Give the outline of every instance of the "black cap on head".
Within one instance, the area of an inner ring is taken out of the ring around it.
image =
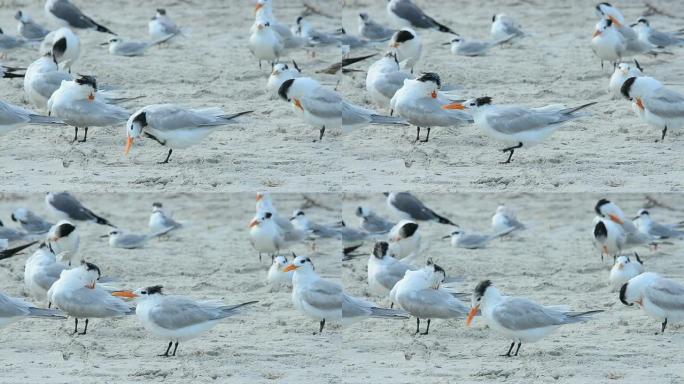
[[[483,281],[482,281],[476,286],[474,291],[477,296],[484,296],[485,292],[488,287],[492,286],[492,282],[489,280],[485,280]]]
[[[290,101],[288,94],[289,90],[293,83],[295,79],[288,79],[282,83],[278,91],[278,94],[283,100]]]
[[[4,34],[4,30],[3,32],[2,28],[0,28],[0,34]]]
[[[143,111],[134,117],[132,121],[138,123],[140,126],[145,127],[148,125],[146,118],[146,112]],[[161,207],[161,203],[158,203],[160,207]]]
[[[446,272],[442,267],[438,265],[433,262],[432,263],[432,264],[434,272],[441,272],[445,278],[442,280],[443,282],[446,277]]]
[[[54,59],[60,59],[64,54],[67,48],[67,41],[64,37],[54,42],[52,49],[53,55]]]
[[[480,97],[476,99],[476,105],[479,106],[491,104],[492,100],[492,98],[488,96],[483,96],[485,97]]]
[[[97,82],[95,77],[87,75],[83,75],[78,78],[74,81],[78,84],[85,85],[89,85],[93,87],[93,89],[97,90]]]
[[[593,234],[596,239],[603,239],[607,238],[607,228],[604,223],[603,221],[599,221],[595,226]]]
[[[423,73],[419,78],[415,79],[422,82],[424,82],[430,81],[436,83],[438,88],[442,87],[441,86],[441,80],[438,74],[437,73],[427,72],[428,73]]]
[[[3,227],[4,225],[4,224],[0,219],[0,227]]]
[[[160,202],[155,202],[151,205],[154,207],[160,208],[162,207],[162,203]]]
[[[604,198],[602,198],[596,204],[594,209],[597,214],[601,216],[602,215],[600,209],[602,206],[610,203],[610,201]]]
[[[633,85],[637,78],[635,77],[631,77],[626,80],[625,81],[621,87],[620,91],[623,96],[628,99],[632,99],[631,98],[630,94],[632,85]]]
[[[272,213],[270,212],[266,212],[264,216],[266,219],[267,217],[267,219],[272,217]]]
[[[397,33],[395,42],[400,43],[405,42],[409,40],[411,40],[415,38],[414,34],[407,30],[401,30],[397,32]]]
[[[492,22],[495,22],[496,20],[496,15],[495,13],[492,17]]]
[[[613,6],[609,3],[605,2],[600,2],[602,3],[597,4],[595,8],[600,12],[601,12],[600,7],[602,5],[603,5],[611,7]]]
[[[56,230],[56,234],[57,238],[60,238],[65,237],[72,233],[76,228],[73,224],[69,223],[63,223],[59,225],[58,225]]]
[[[619,296],[620,300],[624,305],[629,306],[633,306],[633,303],[628,303],[626,300],[626,291],[628,286],[628,282],[623,284],[620,290],[620,294]]]
[[[98,266],[92,263],[82,260],[82,266],[83,264],[86,268],[86,271],[97,271],[97,272],[99,278],[101,276],[101,272]]]
[[[381,259],[387,254],[388,248],[388,243],[383,241],[381,241],[375,243],[373,251],[373,255],[377,258]]]
[[[154,285],[156,286],[151,286],[146,288],[147,293],[148,295],[153,294],[163,294],[162,292],[163,286],[161,285]]]
[[[610,27],[611,26],[613,22],[612,19],[608,18],[610,19],[605,19],[606,21],[606,27]]]
[[[408,222],[402,226],[399,232],[399,234],[401,238],[406,238],[411,237],[415,233],[418,228],[418,224],[413,222]]]
[[[642,23],[646,25],[647,26],[649,26],[650,25],[647,19],[642,17],[637,20],[637,23]]]
[[[159,8],[156,10],[159,14],[163,15],[166,15],[166,10],[163,8]]]
[[[650,215],[649,211],[644,209],[642,209],[641,212],[640,216],[641,215],[647,214],[645,215]]]

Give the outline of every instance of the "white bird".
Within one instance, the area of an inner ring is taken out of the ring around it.
[[[188,297],[173,295],[163,295],[162,290],[163,286],[157,285],[145,288],[140,288],[134,291],[118,291],[113,293],[114,296],[129,298],[134,298],[137,304],[135,309],[135,313],[145,329],[156,337],[170,340],[165,353],[159,356],[175,356],[180,341],[186,341],[197,337],[211,329],[222,320],[240,313],[243,307],[257,303],[259,301],[250,301],[235,305],[225,305],[221,300],[205,300],[199,301]],[[168,354],[175,340],[175,345],[172,355]]]
[[[518,344],[514,356],[517,356],[522,342],[529,343],[536,342],[549,335],[563,325],[588,321],[593,314],[603,312],[602,310],[596,310],[581,312],[572,312],[563,308],[543,306],[524,298],[504,296],[492,284],[491,280],[484,280],[475,287],[472,298],[472,306],[467,319],[467,323],[469,327],[475,315],[480,311],[487,325],[493,330],[512,340],[509,350],[505,356],[510,357],[514,346]]]
[[[507,229],[518,230],[522,230],[526,228],[526,226],[518,220],[515,211],[503,205],[497,207],[495,214],[492,216],[491,225],[492,229],[494,233],[499,233],[509,230]]]
[[[624,38],[615,27],[611,19],[601,19],[597,24],[591,40],[591,46],[593,51],[601,60],[601,65],[603,68],[603,61],[606,60],[612,62],[615,66],[620,59],[624,56],[627,48],[627,44]]]
[[[38,308],[32,304],[18,298],[14,298],[0,292],[0,328],[4,327],[10,324],[25,318],[37,318],[60,319],[65,319],[62,312],[57,310]]]
[[[66,263],[70,265],[77,260],[77,254],[80,243],[80,235],[78,229],[70,222],[66,220],[61,220],[49,230],[46,241],[50,251],[59,257],[58,261]]]
[[[0,101],[0,135],[4,134],[22,126],[29,125],[64,125],[60,118],[39,115],[31,111],[15,105]]]
[[[472,232],[459,228],[451,232],[451,234],[443,237],[443,239],[450,238],[450,242],[453,247],[469,249],[476,249],[485,248],[489,242],[495,239],[506,235],[513,231],[516,228],[510,227],[502,232],[491,234],[485,234]]]
[[[415,221],[405,219],[400,221],[389,231],[388,236],[389,251],[395,258],[407,261],[417,257],[419,253],[421,244],[421,234],[418,232],[419,226]]]
[[[679,239],[684,238],[684,231],[679,230],[678,227],[681,227],[681,224],[665,225],[657,222],[652,219],[648,210],[644,209],[640,209],[637,214],[633,219],[634,224],[640,232],[652,238],[658,239],[679,238]]]
[[[389,43],[390,52],[394,53],[402,69],[410,70],[412,74],[416,63],[420,60],[422,53],[422,40],[418,34],[411,28],[405,27],[394,33]]]
[[[126,129],[127,139],[125,154],[129,152],[135,139],[144,135],[157,141],[160,145],[170,147],[165,160],[161,164],[168,163],[174,149],[184,149],[200,143],[204,139],[220,127],[235,123],[235,118],[253,111],[246,111],[227,115],[224,111],[218,108],[188,109],[172,104],[157,104],[144,107],[127,117]]]
[[[400,116],[404,118],[411,124],[417,127],[416,141],[428,142],[431,128],[436,126],[453,127],[472,122],[472,116],[462,110],[444,109],[443,107],[450,104],[450,100],[440,94],[441,82],[439,75],[435,73],[425,73],[417,79],[405,79],[402,88],[396,91],[390,102],[390,107]],[[425,140],[420,140],[420,127],[427,127],[428,132]]]
[[[150,48],[163,43],[175,36],[173,35],[168,35],[157,40],[151,41],[136,41],[126,40],[120,37],[113,37],[107,42],[101,45],[108,45],[108,50],[111,55],[128,57],[141,56]]]
[[[684,45],[684,38],[672,33],[668,33],[656,30],[651,27],[649,22],[646,18],[640,17],[636,23],[631,25],[631,26],[637,34],[640,41],[645,44],[650,46],[657,47],[682,46]]]
[[[49,18],[61,25],[68,26],[79,29],[90,29],[105,33],[114,34],[111,30],[99,24],[89,17],[85,15],[82,11],[68,0],[47,0],[44,7],[44,11]]]
[[[398,260],[388,253],[389,245],[387,242],[375,242],[374,248],[368,260],[367,269],[367,278],[370,292],[375,295],[380,296],[386,296],[404,276],[407,270],[416,270],[417,268],[407,263]]]
[[[161,40],[169,36],[174,37],[178,35],[186,35],[189,31],[184,28],[180,28],[167,14],[166,10],[162,8],[158,8],[155,15],[148,23],[148,34],[153,41]]]
[[[637,106],[643,113],[643,119],[653,126],[662,129],[662,136],[660,141],[663,141],[669,128],[677,129],[684,127],[684,95],[652,81],[647,77],[631,77],[625,81],[621,89],[621,93],[627,98],[635,102]]]
[[[365,12],[361,12],[359,15],[359,23],[358,30],[359,36],[366,38],[370,40],[376,40],[383,41],[389,39],[395,32],[395,30],[384,26],[374,20]]]
[[[428,335],[430,324],[432,318],[451,319],[463,317],[468,313],[468,307],[447,290],[440,286],[446,276],[445,270],[429,261],[427,266],[422,269],[414,271],[407,270],[403,278],[392,288],[391,300],[404,310],[417,319],[416,334]],[[427,319],[427,327],[424,333],[420,333],[420,318]]]
[[[399,25],[410,26],[415,28],[434,29],[442,32],[455,34],[455,32],[448,27],[439,23],[434,19],[428,15],[410,0],[389,0],[386,7],[387,12],[392,20]]]
[[[527,35],[522,29],[522,26],[510,17],[504,14],[495,14],[492,18],[492,24],[490,29],[490,33],[494,41],[498,41],[511,38],[512,37],[523,37]]]
[[[633,56],[639,54],[647,53],[652,54],[656,54],[660,52],[655,51],[656,46],[650,43],[640,40],[638,34],[631,26],[627,24],[622,14],[617,8],[606,2],[598,3],[595,8],[599,16],[611,22],[612,26],[619,32],[625,43],[625,55]]]
[[[48,292],[48,300],[68,316],[75,318],[75,328],[73,334],[78,333],[78,318],[85,318],[85,326],[81,335],[86,335],[89,318],[100,318],[119,317],[132,314],[132,310],[127,303],[116,297],[112,296],[110,292],[97,285],[97,279],[101,276],[100,269],[95,265],[84,261],[81,265],[73,269],[62,272],[59,279],[52,286]]]
[[[355,212],[356,216],[359,217],[359,227],[366,232],[373,234],[381,234],[388,233],[396,224],[380,216],[367,207],[359,206]]]
[[[427,206],[421,201],[410,193],[408,192],[385,192],[387,206],[398,215],[403,218],[418,221],[434,221],[443,224],[456,226],[458,225],[445,217],[438,214]]]
[[[73,80],[72,76],[68,73],[61,70],[51,52],[49,52],[39,58],[28,66],[24,78],[23,85],[25,94],[28,100],[36,107],[43,111],[47,111],[47,102],[54,92],[59,89],[63,81],[69,81]]]
[[[132,249],[143,248],[148,241],[154,238],[158,237],[167,233],[173,229],[173,227],[168,227],[158,232],[145,234],[140,234],[128,232],[120,229],[112,229],[107,236],[110,247],[115,248]]]
[[[614,99],[622,98],[621,90],[622,86],[627,79],[631,77],[639,77],[643,76],[643,70],[635,58],[635,67],[627,63],[619,63],[616,67],[613,73],[610,78],[609,83],[609,91],[612,95]]]
[[[366,89],[372,101],[380,108],[389,108],[391,99],[395,94],[404,84],[404,80],[409,79],[413,79],[413,76],[408,73],[401,70],[396,53],[389,52],[372,64],[368,69],[366,79]]]
[[[126,109],[115,105],[108,104],[105,99],[97,97],[97,83],[94,77],[88,76],[82,76],[72,81],[62,81],[59,89],[55,91],[49,99],[47,105],[49,114],[60,118],[67,124],[75,127],[74,141],[86,142],[89,127],[95,126],[99,127],[117,125],[127,120],[130,114]],[[77,140],[79,126],[85,128],[84,140]]]
[[[620,300],[624,305],[632,306],[635,302],[650,317],[655,319],[661,323],[661,333],[665,333],[664,332],[668,323],[674,323],[684,321],[684,286],[677,282],[668,278],[663,277],[656,273],[648,272],[634,277],[622,286],[620,290]]]
[[[14,16],[17,21],[17,30],[20,35],[25,38],[29,40],[42,40],[50,31],[42,26],[32,19],[30,15],[23,11],[19,9]]]
[[[266,60],[273,66],[284,53],[284,45],[279,36],[271,27],[269,21],[257,20],[255,23],[248,41],[250,50],[254,56],[259,60],[259,68],[261,68],[261,61]]]
[[[163,208],[162,203],[158,202],[154,202],[152,206],[152,212],[149,219],[148,226],[150,233],[157,233],[169,228],[174,229],[178,229],[183,227],[183,223],[177,221],[173,219],[171,215]]]
[[[405,311],[378,307],[377,305],[369,301],[356,297],[350,295],[343,291],[342,312],[342,325],[347,326],[360,321],[370,318],[406,319],[410,316]]]
[[[3,30],[0,27],[0,57],[6,56],[7,52],[11,50],[19,48],[24,47],[30,42],[22,37],[18,37],[12,36],[5,34]]]
[[[323,279],[314,271],[314,267],[309,257],[302,256],[297,256],[290,265],[283,270],[285,272],[294,271],[292,282],[293,286],[292,295],[292,302],[294,307],[308,317],[320,322],[319,335],[323,330],[326,322],[337,323],[342,323],[343,290],[340,284]]]
[[[618,256],[609,274],[609,282],[613,290],[617,290],[632,278],[644,272],[644,268],[643,263],[638,254],[634,252],[635,260],[631,260],[629,256]]]
[[[41,55],[52,54],[54,59],[59,65],[60,69],[71,71],[71,67],[80,58],[80,38],[70,29],[66,27],[62,27],[46,35],[41,45],[40,50]]]
[[[72,195],[68,192],[60,192],[56,193],[52,192],[48,192],[45,197],[45,204],[49,211],[52,212],[54,216],[63,219],[69,219],[79,221],[84,221],[93,222],[97,224],[115,227],[113,224],[103,217],[97,215],[92,211],[86,207]]]
[[[594,217],[594,224],[593,232],[594,240],[594,244],[601,253],[601,259],[603,260],[604,255],[611,256],[615,259],[626,246],[627,235],[620,225],[608,219],[604,219],[600,217]]]
[[[334,238],[339,237],[339,231],[337,227],[320,224],[310,220],[303,210],[299,209],[293,211],[290,221],[294,226],[295,230],[307,236],[312,236],[318,238]]]
[[[256,202],[255,206],[256,214],[256,219],[266,213],[271,213],[273,220],[277,226],[285,241],[301,241],[305,235],[296,229],[288,217],[281,216],[279,213],[272,200],[269,192],[260,191],[256,193]]]
[[[628,219],[622,210],[614,203],[602,197],[597,203],[594,209],[597,215],[602,218],[611,221],[620,225],[625,233],[626,237],[625,242],[625,247],[633,247],[641,245],[648,245],[653,243],[656,239],[649,235],[640,232],[632,221]]]
[[[259,254],[259,259],[261,262],[262,253],[265,253],[273,259],[280,249],[285,245],[285,241],[282,236],[277,225],[274,221],[271,212],[266,212],[261,216],[257,215],[249,224],[249,230],[250,242]]]
[[[47,221],[30,210],[26,208],[18,208],[13,211],[11,215],[12,221],[17,222],[21,225],[21,227],[29,233],[36,234],[41,234],[46,233],[49,231],[53,224]]]
[[[279,22],[274,15],[272,9],[272,4],[271,0],[257,0],[254,12],[255,16],[255,20],[261,20],[269,23],[271,28],[277,33],[285,48],[295,48],[303,46],[307,40],[294,35],[290,28],[286,25]],[[251,27],[255,29],[255,26]]]
[[[515,37],[515,35],[511,35],[507,37],[499,40],[492,41],[478,40],[472,40],[459,36],[452,39],[450,43],[444,43],[444,45],[450,45],[451,52],[456,55],[473,57],[474,56],[481,56],[486,54],[489,50],[491,48],[509,41]]]
[[[293,271],[284,272],[284,269],[288,267],[293,261],[288,260],[286,256],[280,255],[274,257],[271,265],[269,268],[267,275],[267,280],[273,289],[278,289],[285,286],[292,286],[292,277],[294,273]]]
[[[544,107],[532,108],[515,105],[492,105],[492,98],[486,96],[468,100],[463,103],[456,102],[444,106],[445,109],[464,109],[471,114],[476,125],[491,137],[505,142],[518,144],[503,149],[502,152],[510,152],[505,164],[510,163],[515,149],[536,144],[552,134],[555,130],[565,123],[587,115],[575,112],[597,103],[595,102],[587,103],[571,109],[561,105],[549,105]]]
[[[278,91],[283,83],[287,80],[296,78],[301,77],[301,71],[294,60],[293,63],[293,68],[290,68],[287,64],[283,63],[275,63],[270,74],[267,83],[267,89],[276,97],[278,97]]]
[[[69,268],[67,264],[57,259],[57,257],[45,243],[40,248],[35,251],[26,261],[24,273],[24,286],[29,295],[35,299],[41,301],[46,300],[48,291],[59,278],[62,271]]]

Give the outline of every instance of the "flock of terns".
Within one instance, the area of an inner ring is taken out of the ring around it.
[[[342,222],[324,224],[315,222],[300,208],[289,217],[280,215],[269,192],[261,192],[256,195],[255,215],[248,225],[249,241],[259,256],[271,255],[272,263],[265,277],[274,290],[282,291],[292,287],[292,302],[295,309],[319,323],[317,334],[323,333],[326,323],[348,325],[371,318],[401,320],[416,317],[416,334],[428,335],[432,319],[465,319],[468,326],[479,316],[494,331],[512,340],[506,356],[518,355],[521,344],[539,341],[563,325],[587,321],[603,310],[593,309],[578,311],[559,305],[547,306],[522,298],[503,295],[490,280],[479,281],[470,296],[470,302],[463,301],[465,295],[458,290],[463,278],[453,278],[430,258],[422,265],[418,260],[429,253],[421,240],[421,227],[427,223],[450,227],[451,246],[470,249],[485,248],[494,239],[512,236],[530,228],[517,219],[513,210],[505,206],[498,207],[492,218],[492,235],[468,231],[424,204],[419,198],[407,192],[386,193],[386,205],[402,220],[396,221],[381,216],[366,206],[359,206],[355,213],[359,220],[357,228]],[[179,342],[199,336],[225,318],[235,315],[257,300],[227,306],[219,300],[201,301],[182,296],[164,294],[163,287],[155,285],[134,290],[120,289],[120,283],[102,274],[100,268],[78,257],[80,238],[77,222],[89,222],[113,228],[108,236],[110,247],[141,248],[154,237],[169,236],[186,225],[176,220],[160,203],[154,203],[149,222],[149,234],[141,235],[118,229],[114,224],[86,207],[68,192],[46,194],[45,205],[60,221],[53,224],[25,207],[14,210],[11,217],[22,229],[0,226],[0,236],[10,248],[0,251],[0,259],[11,258],[37,243],[41,244],[25,262],[24,287],[29,297],[47,304],[47,308],[38,307],[23,300],[0,294],[0,326],[28,317],[63,319],[68,316],[75,319],[74,333],[86,334],[90,319],[136,315],[145,329],[155,336],[170,341],[162,356],[175,355]],[[633,256],[624,253],[634,248],[654,246],[684,238],[684,223],[662,224],[651,219],[649,212],[642,209],[631,221],[615,203],[602,199],[596,203],[593,240],[600,253],[615,258],[608,280],[623,304],[630,306],[636,305],[661,324],[661,333],[670,324],[684,320],[684,285],[654,272],[646,271],[638,254]],[[280,253],[296,244],[306,244],[315,249],[317,241],[337,241],[345,263],[368,254],[367,277],[369,294],[387,300],[389,308],[347,293],[341,283],[318,275],[311,256]],[[421,319],[427,321],[421,333]],[[85,320],[79,333],[79,320]]]
[[[364,12],[359,14],[359,36],[342,29],[321,32],[300,15],[292,27],[277,20],[271,0],[257,0],[247,47],[259,62],[266,61],[272,65],[266,88],[290,105],[294,114],[319,131],[318,140],[322,140],[326,129],[347,131],[372,125],[417,126],[416,141],[428,142],[432,127],[457,127],[472,123],[493,138],[508,144],[502,151],[509,154],[503,163],[510,163],[515,150],[538,143],[569,121],[588,116],[582,109],[595,105],[595,101],[572,107],[556,104],[539,107],[495,104],[492,97],[482,95],[464,100],[461,87],[442,83],[441,77],[428,69],[420,74],[412,74],[425,54],[418,30],[432,30],[456,36],[447,43],[454,54],[466,56],[485,55],[492,47],[516,43],[518,39],[534,37],[511,17],[503,14],[494,15],[491,24],[491,41],[473,40],[458,34],[429,15],[410,0],[387,0],[387,14],[399,29],[383,25]],[[50,19],[65,26],[50,32],[21,11],[16,14],[21,38],[1,34],[0,52],[40,42],[40,56],[21,73],[16,67],[2,67],[2,76],[9,78],[24,77],[24,94],[30,103],[48,116],[0,101],[0,133],[27,124],[52,124],[74,126],[74,141],[78,140],[78,129],[82,128],[86,131],[81,141],[86,141],[89,127],[126,125],[126,155],[137,138],[148,137],[169,149],[163,162],[167,164],[174,149],[183,149],[200,143],[216,129],[235,122],[236,118],[253,111],[227,113],[216,107],[190,109],[174,104],[148,105],[132,113],[119,104],[135,101],[134,97],[122,97],[110,86],[99,84],[94,76],[74,76],[69,72],[80,53],[80,40],[73,30],[91,30],[111,34],[115,33],[90,18],[68,0],[47,0],[44,9]],[[595,8],[601,18],[590,41],[591,47],[599,58],[613,62],[615,67],[609,87],[613,95],[630,100],[637,115],[646,123],[659,129],[663,141],[668,130],[684,127],[684,96],[654,78],[644,75],[637,61],[635,67],[621,60],[641,55],[673,54],[666,49],[684,45],[680,31],[670,33],[655,30],[644,17],[630,26],[617,8],[608,3],[600,3]],[[386,113],[351,103],[345,96],[313,77],[305,76],[295,61],[291,66],[281,60],[292,53],[306,51],[315,56],[316,50],[325,46],[341,47],[343,58],[322,72],[331,74],[353,72],[348,66],[376,56],[378,49],[385,52],[367,68],[366,91],[371,101]],[[132,42],[115,36],[108,42],[111,53],[126,56],[139,55],[152,46],[167,43],[177,36],[189,36],[189,29],[179,27],[163,9],[158,9],[153,19],[149,21],[150,42]],[[374,54],[352,57],[351,52],[360,49],[376,50]],[[427,131],[421,140],[421,128]]]

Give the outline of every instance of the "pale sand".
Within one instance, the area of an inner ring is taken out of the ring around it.
[[[186,295],[202,299],[216,298],[232,304],[259,299],[258,304],[223,322],[201,337],[180,344],[176,358],[156,357],[166,349],[168,340],[154,338],[144,330],[135,316],[122,319],[91,319],[87,336],[73,336],[73,318],[66,321],[27,320],[2,329],[0,333],[0,360],[0,383],[90,383],[189,382],[277,382],[300,383],[314,376],[318,382],[339,382],[341,367],[338,359],[341,342],[341,328],[328,324],[322,336],[312,334],[319,328],[318,322],[305,317],[292,307],[289,289],[273,293],[265,280],[270,258],[265,257],[261,264],[248,239],[248,223],[254,215],[254,194],[227,195],[95,194],[78,195],[88,207],[120,226],[138,232],[145,232],[152,201],[162,201],[176,219],[187,223],[187,228],[177,231],[167,240],[153,240],[144,249],[128,250],[110,248],[106,240],[97,237],[108,232],[109,227],[88,223],[78,225],[81,232],[81,256],[97,264],[105,275],[118,277],[121,285],[130,288],[160,284],[164,285],[167,293]],[[0,262],[0,292],[22,297],[24,264],[30,253]],[[319,274],[333,278],[339,277],[339,247],[337,241],[317,242],[317,253],[311,255]],[[10,226],[10,211],[19,206],[27,206],[42,214],[46,213],[41,194],[27,196],[7,195],[0,197],[1,219]],[[277,195],[274,199],[283,216],[302,205],[301,195]],[[330,223],[339,217],[339,212],[313,208],[307,210],[312,219]],[[310,196],[329,207],[339,207],[339,200],[333,196]],[[307,254],[307,245],[296,245],[290,249],[298,254]]]
[[[96,190],[103,185],[119,190],[193,190],[240,191],[273,188],[284,191],[343,191],[402,189],[434,191],[453,190],[564,191],[681,191],[682,187],[681,154],[681,134],[672,128],[664,144],[654,142],[660,133],[638,120],[625,100],[610,100],[606,92],[610,68],[602,70],[589,45],[596,20],[594,1],[564,2],[523,1],[473,2],[443,2],[439,5],[417,0],[432,16],[471,38],[488,38],[492,14],[504,12],[512,16],[534,35],[510,46],[492,50],[488,56],[475,58],[455,57],[441,44],[450,40],[451,35],[430,31],[419,31],[425,44],[424,55],[416,70],[438,72],[446,83],[463,85],[467,96],[491,95],[496,102],[537,106],[549,103],[577,105],[590,101],[600,102],[589,109],[593,116],[567,125],[541,144],[516,152],[512,164],[498,165],[506,156],[498,151],[507,145],[485,137],[474,125],[458,129],[434,128],[428,144],[414,144],[415,128],[372,127],[341,135],[330,132],[322,143],[312,143],[318,133],[293,114],[289,105],[266,94],[264,89],[268,68],[259,69],[246,44],[252,18],[253,1],[158,2],[138,10],[136,1],[116,1],[83,7],[91,17],[134,40],[146,38],[146,24],[156,6],[164,6],[180,25],[193,28],[191,37],[178,39],[167,48],[151,50],[146,56],[137,58],[112,58],[100,44],[110,36],[93,32],[81,32],[84,53],[73,69],[79,73],[96,74],[101,83],[117,84],[130,95],[145,95],[144,99],[129,103],[131,110],[153,103],[172,102],[194,107],[221,106],[227,111],[256,110],[235,126],[218,131],[201,145],[174,153],[170,164],[160,166],[154,163],[163,160],[167,150],[151,140],[141,140],[127,159],[123,154],[124,127],[92,128],[88,143],[72,145],[73,128],[30,128],[18,130],[0,138],[0,160],[5,190],[18,191],[45,187]],[[675,55],[639,59],[648,72],[681,90],[684,70],[678,63],[682,48],[674,48]],[[348,0],[343,13],[343,24],[350,33],[356,33],[358,11],[365,10],[378,20],[388,22],[384,1]],[[339,48],[331,47],[318,51],[314,60],[303,51],[294,55],[306,73],[332,85],[337,78],[313,73],[339,58]],[[0,25],[11,34],[15,29],[14,13],[21,6],[43,23],[42,1],[5,1],[0,9]],[[339,90],[351,101],[371,107],[363,89],[365,72],[344,78]],[[292,23],[302,10],[299,1],[275,3],[275,12],[281,21]],[[15,103],[22,103],[21,82],[3,81],[0,98]],[[11,51],[7,65],[27,65],[36,57],[35,51]],[[645,10],[640,1],[617,3],[631,22]],[[665,30],[681,28],[681,21],[653,15],[652,26]],[[339,27],[339,20],[313,16],[309,19],[323,31]],[[684,3],[663,0],[657,5],[673,14],[684,14]],[[340,12],[337,0],[321,0],[316,3],[330,13]],[[361,49],[352,54],[366,54],[373,49]],[[365,70],[370,62],[354,66]]]

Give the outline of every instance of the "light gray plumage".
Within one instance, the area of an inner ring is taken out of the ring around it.
[[[29,238],[31,236],[27,233],[13,228],[5,227],[1,220],[0,223],[0,239],[5,239],[11,242],[15,241]]]
[[[27,40],[13,36],[8,35],[4,33],[4,31],[0,28],[0,52],[4,52],[25,46],[28,42]]]
[[[684,286],[681,285],[672,280],[664,278],[660,278],[649,284],[648,289],[644,289],[644,296],[655,305],[665,310],[672,311],[684,311]]]
[[[1,292],[0,293],[0,326],[4,326],[25,317],[36,317],[56,319],[63,319],[65,318],[61,312],[56,310],[38,308],[27,302],[21,299],[11,297]]]
[[[346,101],[342,101],[342,126],[346,128],[362,127],[370,124],[373,125],[401,125],[405,126],[409,124],[402,118],[395,116],[386,116],[380,115],[373,111],[351,104]]]
[[[389,232],[396,223],[394,223],[382,217],[370,210],[366,208],[359,206],[356,211],[356,216],[360,217],[360,228],[370,233],[375,234],[380,234]]]
[[[400,307],[415,317],[420,318],[439,318],[446,319],[464,317],[468,312],[470,308],[461,301],[445,290],[439,289],[426,288],[424,289],[413,291],[397,297],[397,302]]]
[[[21,36],[29,40],[42,40],[50,31],[42,26],[36,22],[29,16],[25,13],[20,10],[15,13],[15,18],[18,22],[18,31]]]
[[[3,129],[7,129],[24,125],[34,125],[57,124],[63,124],[58,118],[38,115],[29,110],[1,101],[0,102],[0,133],[3,133]]]
[[[367,14],[367,13],[363,12],[359,14],[360,20],[359,31],[359,35],[365,38],[372,40],[377,40],[382,41],[390,39],[395,32],[395,30],[384,26],[374,20]]]
[[[11,215],[11,219],[21,225],[23,229],[30,233],[40,234],[48,232],[54,224],[47,221],[30,210],[26,208],[18,208],[13,211]]]
[[[89,17],[85,15],[82,11],[68,0],[47,0],[44,9],[48,15],[60,20],[73,28],[80,29],[93,29],[99,32],[114,34],[111,30],[99,24]]]
[[[239,308],[256,303],[256,301],[249,302],[228,306],[219,301],[196,301],[186,297],[178,296],[163,296],[163,300],[159,300],[149,311],[149,318],[158,326],[170,330],[175,330],[215,320],[218,320],[232,316],[239,313]]]
[[[436,29],[442,32],[454,33],[451,29],[439,23],[431,17],[427,15],[417,6],[410,0],[392,0],[388,3],[387,8],[388,12],[395,17],[409,23],[415,28]]]
[[[71,219],[79,221],[93,221],[99,224],[113,226],[109,221],[97,215],[80,203],[77,199],[67,192],[61,192],[57,193],[48,193],[46,196],[46,203],[50,209],[57,211]]]
[[[436,221],[442,224],[456,225],[449,220],[439,215],[429,208],[424,205],[421,201],[408,192],[402,192],[394,193],[387,193],[387,202],[390,207],[410,217],[411,219],[421,221]]]
[[[348,323],[361,320],[369,317],[374,318],[408,319],[408,313],[401,310],[391,309],[378,307],[373,303],[351,296],[347,293],[343,293],[342,312],[343,322]]]
[[[110,246],[115,248],[132,249],[144,247],[147,242],[152,239],[163,235],[174,229],[174,227],[168,227],[165,229],[156,233],[146,234],[129,233],[116,229],[109,232],[109,242]]]
[[[553,307],[545,307],[523,298],[507,298],[505,301],[496,306],[492,314],[493,318],[503,327],[514,331],[520,331],[581,322],[589,320],[591,315],[597,311],[581,312],[575,312],[563,311]]]

